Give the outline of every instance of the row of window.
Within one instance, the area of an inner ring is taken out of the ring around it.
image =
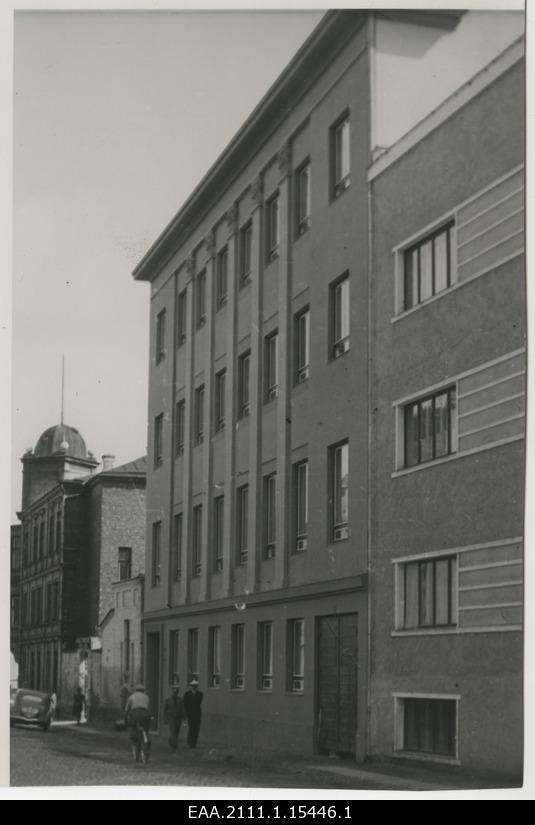
[[[222,638],[223,630],[220,625],[208,627],[207,665],[208,683],[209,688],[219,688],[223,680],[227,680],[232,690],[243,690],[246,686],[246,659],[245,652],[246,630],[245,624],[239,623],[230,625],[230,672],[225,672],[222,668]],[[286,689],[290,692],[304,692],[305,629],[303,618],[288,620],[286,631],[286,668],[287,680]],[[273,623],[269,621],[256,623],[256,689],[270,692],[273,688]],[[190,628],[187,632],[187,654],[188,682],[192,677],[199,678],[199,628]],[[169,680],[179,680],[179,662],[181,631],[170,631],[169,644]]]
[[[24,566],[40,560],[44,560],[48,556],[61,551],[61,509],[49,510],[48,516],[44,510],[37,516],[27,520],[24,525],[23,531],[22,560]]]
[[[53,623],[59,619],[59,581],[46,583],[46,587],[36,587],[30,591],[22,593],[21,614],[21,627],[36,627],[45,624]]]
[[[328,459],[329,487],[329,540],[335,542],[348,538],[349,503],[349,489],[348,442],[344,441],[329,448]],[[299,553],[307,550],[309,481],[308,476],[308,460],[303,460],[293,465],[292,504],[292,552]],[[270,473],[263,478],[262,501],[261,511],[263,519],[262,557],[265,561],[276,556],[277,527],[277,477],[276,473]],[[249,550],[249,484],[236,487],[236,514],[233,546],[235,550],[233,561],[235,565],[247,565]],[[213,499],[210,545],[211,549],[210,566],[213,572],[222,571],[224,563],[225,496],[221,495]],[[196,577],[201,574],[201,560],[203,536],[203,504],[193,506],[191,524],[191,576]],[[178,581],[182,578],[183,566],[183,550],[185,544],[183,512],[174,516],[172,541],[174,578]],[[161,584],[162,534],[161,521],[152,525],[152,586],[157,588]]]
[[[21,651],[21,657],[19,677],[19,684],[30,684],[34,690],[57,690],[59,683],[59,653],[57,647],[40,646],[33,648],[23,647]]]

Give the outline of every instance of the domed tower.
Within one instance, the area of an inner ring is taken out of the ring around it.
[[[22,509],[24,509],[58,483],[65,480],[92,474],[98,465],[93,455],[87,451],[85,442],[79,431],[62,423],[45,430],[38,440],[34,451],[30,450],[22,457],[23,473]]]

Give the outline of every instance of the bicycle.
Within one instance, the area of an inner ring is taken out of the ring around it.
[[[140,762],[144,765],[148,765],[150,750],[150,738],[147,731],[140,722],[136,722],[135,729],[135,738],[132,742],[132,754],[136,763]]]

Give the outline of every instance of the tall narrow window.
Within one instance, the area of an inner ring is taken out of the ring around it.
[[[219,253],[217,257],[216,268],[216,309],[219,310],[227,303],[228,283],[228,248],[224,247]]]
[[[54,551],[54,513],[50,511],[48,519],[48,530],[47,551],[48,555],[52,555]]]
[[[196,276],[195,284],[196,288],[196,323],[197,329],[201,328],[206,322],[206,271],[204,270]]]
[[[177,347],[180,347],[186,341],[187,317],[187,290],[184,290],[179,293],[177,301]]]
[[[271,690],[273,678],[272,667],[272,622],[261,622],[258,626],[258,645],[259,669],[258,688],[261,690]]]
[[[294,470],[294,481],[295,533],[295,552],[301,552],[307,550],[308,516],[308,461],[306,460],[295,465]]]
[[[194,417],[195,431],[194,437],[196,445],[202,444],[204,437],[204,384],[196,388],[195,393]]]
[[[193,509],[192,540],[192,574],[195,578],[200,575],[201,571],[202,533],[202,514],[203,510],[202,505],[196,505]]]
[[[288,688],[290,692],[302,692],[304,689],[304,619],[296,619],[289,622],[288,629]]]
[[[180,634],[178,630],[174,630],[169,632],[169,684],[179,684],[179,644]]]
[[[451,286],[454,276],[452,264],[452,240],[454,223],[450,222],[423,238],[403,252],[404,282],[404,309],[410,309]]]
[[[221,672],[221,629],[219,626],[209,627],[209,686],[215,688],[220,686]]]
[[[152,524],[152,587],[159,587],[161,582],[161,522],[159,521]]]
[[[156,364],[160,363],[165,357],[165,322],[166,312],[164,308],[156,317],[156,331],[155,354]]]
[[[274,558],[275,554],[276,540],[276,474],[271,474],[264,479],[264,559]]]
[[[332,448],[331,449],[332,491],[332,539],[336,541],[348,538],[348,518],[349,500],[348,477],[348,443],[345,442]]]
[[[298,313],[295,317],[295,382],[299,384],[307,380],[309,376],[310,327],[310,314],[308,308]]]
[[[119,581],[129,580],[132,576],[132,547],[119,547],[118,552],[118,574]]]
[[[189,680],[199,678],[198,656],[199,652],[199,632],[198,628],[191,628],[188,632],[188,662]]]
[[[243,689],[245,686],[245,624],[235,624],[231,626],[231,685],[233,689]]]
[[[53,620],[56,621],[60,618],[60,613],[59,590],[59,582],[56,580],[53,584],[53,607],[52,611],[53,615]]]
[[[239,261],[240,283],[241,288],[250,282],[252,273],[252,223],[248,222],[240,231],[239,244]]]
[[[332,345],[331,358],[337,358],[349,350],[349,279],[348,274],[331,285],[331,294],[330,298],[331,310]]]
[[[240,418],[247,417],[250,411],[250,366],[251,356],[249,350],[241,355],[238,362],[238,415]]]
[[[452,387],[406,405],[404,409],[405,449],[405,466],[409,467],[449,455],[454,452],[455,402],[455,388]]]
[[[223,568],[223,553],[224,521],[224,496],[220,496],[214,499],[213,516],[214,523],[213,526],[213,535],[214,547],[213,546],[214,571],[221,571]]]
[[[183,534],[183,514],[179,513],[174,515],[174,577],[175,581],[180,581],[182,576]]]
[[[248,495],[249,491],[248,484],[237,488],[237,526],[236,524],[237,533],[238,564],[242,565],[247,563],[248,553]]]
[[[266,260],[268,263],[274,260],[279,255],[279,200],[278,193],[266,201],[265,211],[266,221],[265,228],[266,236]]]
[[[163,433],[164,415],[160,414],[155,418],[154,425],[154,467],[157,468],[161,466],[163,462]]]
[[[44,515],[41,515],[39,523],[39,559],[43,559],[45,554],[45,528]]]
[[[266,401],[276,398],[278,394],[278,333],[275,332],[266,337],[265,342],[265,395]]]
[[[350,123],[348,114],[346,112],[334,125],[331,130],[331,163],[332,185],[332,198],[338,197],[350,185]]]
[[[131,625],[130,620],[124,620],[124,649],[125,653],[124,662],[123,672],[130,672],[131,661],[130,654]]]
[[[299,236],[305,233],[310,228],[311,202],[311,168],[310,163],[308,160],[299,167],[295,173],[295,191],[296,213],[296,235]]]
[[[216,374],[215,381],[215,431],[218,432],[224,429],[225,425],[226,393],[226,370],[224,369]]]
[[[177,457],[183,455],[184,451],[185,427],[185,401],[183,400],[176,403],[175,412],[176,419],[175,422],[175,452]]]
[[[49,623],[53,621],[53,598],[52,594],[53,588],[52,582],[48,582],[46,586],[46,602],[45,609],[46,623]]]
[[[62,512],[59,507],[56,512],[56,518],[55,541],[55,549],[56,553],[60,553],[62,546]]]

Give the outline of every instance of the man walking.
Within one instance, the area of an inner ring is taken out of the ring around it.
[[[199,681],[194,677],[190,682],[190,690],[186,691],[184,698],[184,706],[188,722],[188,728],[187,743],[190,748],[195,748],[198,738],[201,720],[201,707],[203,696],[202,692],[198,688]]]
[[[178,745],[178,738],[181,725],[185,717],[184,703],[179,694],[179,685],[175,683],[171,685],[171,694],[166,700],[164,706],[164,723],[168,725],[169,729],[169,745],[175,751],[177,751]]]

